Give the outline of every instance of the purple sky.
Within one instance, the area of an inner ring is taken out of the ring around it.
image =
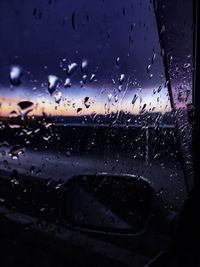
[[[155,102],[164,109],[169,103],[166,88],[157,93],[152,93],[160,87],[164,88],[165,79],[163,65],[157,31],[151,0],[126,0],[122,1],[112,0],[107,1],[101,0],[76,0],[72,1],[66,0],[34,0],[30,1],[20,0],[0,0],[0,7],[1,12],[0,23],[1,36],[0,51],[0,96],[10,98],[31,98],[35,99],[42,96],[49,100],[47,89],[47,77],[51,74],[56,75],[60,81],[59,91],[66,97],[77,99],[89,94],[98,95],[104,90],[103,97],[99,98],[96,103],[100,101],[102,105],[106,102],[109,94],[118,95],[119,99],[123,97],[129,79],[128,91],[126,95],[127,103],[131,102],[134,95],[139,90],[141,96],[147,104],[152,101],[152,96]],[[23,69],[22,85],[10,89],[9,75],[10,65],[21,65]],[[63,85],[67,75],[65,69],[67,65],[74,62],[78,63],[78,67],[74,74],[70,77],[72,85],[71,89],[65,89]],[[88,62],[88,67],[84,74],[80,68],[81,63],[85,58]],[[121,74],[126,75],[119,93],[119,84],[118,80]],[[87,75],[87,81],[83,88],[79,81],[83,80],[83,75]],[[89,83],[88,80],[94,72],[97,80]],[[115,65],[118,57],[120,58],[119,64]],[[163,97],[161,104],[157,99]],[[61,65],[63,58],[65,62]]]

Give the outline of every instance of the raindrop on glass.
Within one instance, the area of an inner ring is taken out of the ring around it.
[[[132,104],[134,105],[138,98],[138,96],[139,95],[135,94],[132,100]]]
[[[116,65],[119,66],[120,62],[120,57],[117,57],[116,61]]]
[[[46,141],[47,141],[51,138],[50,134],[49,136],[43,136],[42,138]]]
[[[150,63],[147,67],[147,71],[148,73],[151,67],[151,64]]]
[[[86,108],[89,108],[91,104],[90,102],[90,98],[89,97],[85,97],[84,100],[84,104]]]
[[[59,104],[62,98],[62,93],[60,91],[56,91],[53,96],[54,96],[55,101],[58,105]]]
[[[162,89],[162,85],[160,85],[157,91],[159,93],[160,93]]]
[[[84,72],[87,70],[88,65],[88,61],[87,60],[83,60],[81,64],[81,71]]]
[[[185,68],[183,69],[186,69],[190,67],[192,65],[189,63],[185,63],[183,67]]]
[[[83,83],[85,84],[87,80],[87,75],[83,75],[82,78]]]
[[[17,179],[13,178],[12,177],[11,182],[15,185],[19,185],[19,181]]]
[[[75,70],[78,66],[78,64],[74,62],[72,63],[67,66],[67,74],[71,75]]]
[[[25,148],[20,145],[14,145],[16,146],[12,147],[8,153],[8,155],[12,157],[13,159],[17,159],[19,155],[20,155],[24,154]]]
[[[66,78],[64,85],[65,88],[70,88],[72,86],[70,78]]]
[[[19,86],[22,82],[21,83],[22,72],[22,68],[19,66],[12,66],[10,70],[9,79],[10,79],[10,83],[14,86]]]
[[[108,94],[108,101],[111,102],[112,98],[112,94]]]
[[[9,114],[9,115],[10,118],[14,118],[18,116],[17,112],[15,111],[11,111]]]
[[[82,110],[82,108],[77,108],[77,114],[81,112]]]
[[[119,80],[119,84],[122,85],[124,81],[125,77],[125,74],[121,74]]]
[[[78,64],[74,62],[70,64],[67,66],[67,74],[71,75],[73,72],[74,74],[74,72],[78,66]]]
[[[21,110],[24,110],[31,107],[32,105],[33,107],[33,102],[29,101],[22,101],[18,103],[18,107],[19,106]]]
[[[146,108],[147,104],[144,104],[140,112],[141,114],[144,113]]]
[[[89,81],[91,82],[94,81],[95,77],[95,74],[92,74]]]
[[[58,85],[58,81],[59,81],[58,77],[54,75],[49,75],[48,78],[48,90],[50,94],[53,94],[56,89],[57,85]]]

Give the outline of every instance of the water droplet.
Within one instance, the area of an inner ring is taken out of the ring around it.
[[[67,74],[71,75],[75,70],[78,66],[78,64],[74,62],[72,63],[67,66]]]
[[[71,86],[71,82],[70,78],[66,78],[64,85],[65,88],[70,88]]]
[[[27,109],[23,111],[21,111],[21,119],[24,120],[27,116],[33,109]]]
[[[162,85],[160,85],[157,91],[159,93],[160,93],[162,89]]]
[[[12,157],[13,159],[17,159],[19,155],[20,155],[24,154],[25,150],[25,148],[20,145],[14,145],[16,146],[12,147],[8,153],[8,155]]]
[[[12,85],[14,86],[18,86],[22,83],[21,81],[22,73],[23,75],[22,68],[19,66],[12,66],[10,70],[9,78]]]
[[[119,85],[118,87],[118,91],[121,92],[122,88],[122,85]]]
[[[47,141],[52,137],[50,136],[43,136],[43,138],[46,142]]]
[[[156,53],[154,53],[152,59],[151,60],[152,65],[153,64],[156,58]]]
[[[17,129],[21,128],[21,125],[13,124],[8,124],[9,128],[12,129]]]
[[[89,97],[85,97],[84,100],[84,104],[86,108],[89,108],[91,104],[90,102],[90,98]]]
[[[91,74],[90,81],[89,79],[90,82],[94,81],[95,77],[95,74]]]
[[[45,126],[46,130],[47,129],[54,124],[52,123],[46,123]]]
[[[120,57],[117,57],[116,61],[116,65],[119,66],[120,62]]]
[[[119,80],[119,84],[122,85],[124,81],[125,77],[125,74],[121,74]]]
[[[83,83],[85,84],[87,80],[87,75],[83,75],[82,78]]]
[[[11,179],[11,183],[14,185],[19,185],[20,184],[19,180],[20,182],[20,178],[17,170],[13,170],[10,178]]]
[[[88,66],[88,61],[87,60],[83,60],[81,64],[81,71],[84,72],[85,72]]]
[[[148,73],[151,67],[151,64],[150,63],[147,67],[147,71]]]
[[[34,133],[38,133],[40,130],[40,128],[36,128],[38,129],[34,130]]]
[[[58,105],[59,104],[62,98],[62,93],[60,91],[56,91],[53,96],[54,96],[55,101]]]
[[[20,106],[21,112],[21,119],[23,120],[28,114],[29,113],[34,109],[30,108],[31,107],[33,106],[33,102],[27,101],[22,101],[18,103],[19,108]]]
[[[22,101],[18,103],[18,105],[20,108],[20,109],[24,110],[31,107],[33,104],[33,102],[29,101]]]
[[[82,108],[77,108],[77,114],[81,112],[82,110]]]
[[[80,86],[83,87],[84,85],[83,81],[81,79],[80,84]]]
[[[183,67],[186,69],[190,67],[192,65],[189,63],[185,63]]]
[[[144,104],[140,112],[141,114],[144,113],[146,108],[147,104]]]
[[[15,118],[19,116],[18,115],[16,111],[13,111],[9,113],[9,117],[11,118]]]
[[[55,187],[56,191],[57,190],[61,188],[63,184],[62,183],[58,183]]]
[[[58,85],[58,81],[59,81],[58,77],[54,75],[49,75],[48,78],[48,90],[51,95],[53,94],[56,89],[57,85]]]
[[[135,94],[132,100],[132,104],[134,105],[138,98],[138,94]]]
[[[19,185],[19,181],[17,179],[13,178],[12,177],[11,182],[15,185]]]
[[[112,83],[115,84],[117,83],[115,81],[112,77]]]
[[[108,101],[111,102],[112,98],[112,94],[108,94]]]

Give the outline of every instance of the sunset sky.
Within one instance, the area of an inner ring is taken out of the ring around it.
[[[34,103],[33,110],[29,115],[40,115],[44,112],[49,115],[77,115],[77,109],[82,108],[79,115],[95,113],[102,114],[123,110],[137,115],[141,108],[146,104],[146,112],[165,112],[170,110],[170,104],[167,89],[164,85],[165,79],[163,64],[153,9],[149,0],[123,1],[111,0],[107,1],[99,0],[53,1],[51,5],[46,1],[24,1],[16,0],[10,1],[2,0],[0,4],[1,13],[0,24],[5,26],[1,28],[0,59],[0,116],[8,116],[13,110],[19,113],[18,101],[29,100]],[[48,75],[56,75],[60,81],[57,90],[62,96],[60,103],[56,103],[54,97],[48,91],[47,80]],[[18,86],[11,86],[9,79],[10,67],[18,64],[23,70],[22,83]],[[78,66],[72,76],[66,73],[67,66],[75,61]],[[65,78],[71,78],[72,88],[64,88]],[[119,91],[119,78],[121,74],[125,74],[125,79]],[[83,60],[87,60],[88,64],[87,68],[84,72],[80,67]],[[84,97],[89,97],[90,106],[86,108],[84,104]],[[84,74],[88,78],[83,87],[79,85],[84,78]],[[89,83],[89,77],[95,73],[95,80]],[[133,106],[132,101],[136,94],[138,97]]]
[[[92,88],[83,89],[77,88],[71,88],[67,90],[65,88],[59,92],[62,92],[62,97],[60,103],[56,103],[54,96],[50,96],[48,92],[40,93],[39,94],[35,92],[30,94],[21,89],[20,94],[10,90],[0,98],[1,103],[0,116],[9,116],[10,112],[15,111],[19,114],[21,110],[17,104],[21,101],[26,100],[32,101],[34,104],[32,108],[33,110],[29,115],[36,115],[40,116],[44,112],[49,115],[54,116],[62,115],[67,116],[77,115],[77,109],[82,108],[78,115],[86,115],[94,113],[101,114],[106,114],[112,112],[117,112],[120,110],[134,114],[139,114],[139,112],[145,104],[147,104],[145,112],[166,112],[170,110],[170,106],[167,94],[167,89],[162,89],[161,93],[155,93],[154,89],[150,88],[143,90],[138,89],[127,91],[127,93],[122,92],[115,94],[119,97],[117,99],[113,93],[113,90],[109,89],[100,90]],[[86,96],[89,97],[88,103],[89,107],[85,107],[84,100]],[[133,105],[132,102],[134,98],[137,94],[137,99]],[[80,90],[79,94],[73,92],[73,90]]]

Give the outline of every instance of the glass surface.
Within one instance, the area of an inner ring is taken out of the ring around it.
[[[98,230],[108,232],[117,232],[137,234],[144,232],[149,222],[153,209],[154,195],[150,185],[145,180],[132,176],[126,176],[94,175],[92,176],[80,176],[70,180],[67,184],[63,199],[63,203],[62,214],[66,222],[69,222],[73,225],[87,229]]]
[[[102,172],[143,176],[151,182],[157,193],[163,197],[166,206],[176,210],[182,205],[186,192],[181,156],[175,132],[175,124],[163,61],[163,52],[160,46],[158,30],[152,2],[148,0],[105,1],[101,0],[52,1],[27,1],[19,0],[7,1],[0,1],[1,15],[0,19],[1,31],[0,54],[0,153],[0,167],[10,177],[14,170],[18,173],[40,178],[48,180],[66,181],[75,175],[92,174]],[[187,54],[182,63],[184,71],[190,71],[191,57]],[[191,80],[186,77],[184,85]],[[2,203],[7,203],[5,198]]]

